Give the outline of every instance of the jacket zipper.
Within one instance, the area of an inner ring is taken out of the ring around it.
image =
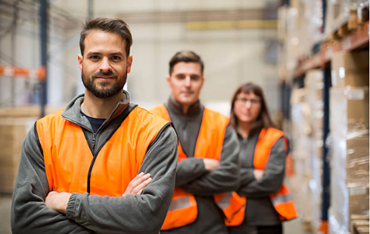
[[[95,155],[95,151],[96,139],[96,135],[98,134],[94,133],[93,134],[92,145],[91,149],[92,147],[92,151],[93,155]]]

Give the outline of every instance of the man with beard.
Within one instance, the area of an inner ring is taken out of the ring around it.
[[[129,95],[123,88],[132,64],[130,53],[132,38],[127,24],[119,19],[98,18],[87,22],[81,33],[80,45],[81,53],[77,58],[86,92],[72,100],[65,109],[49,115],[37,121],[23,143],[20,165],[13,196],[11,221],[13,233],[149,233],[158,234],[166,215],[174,189],[177,154],[177,136],[170,122],[166,121],[131,103]]]

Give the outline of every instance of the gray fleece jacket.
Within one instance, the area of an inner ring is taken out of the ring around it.
[[[205,168],[203,159],[194,157],[196,143],[202,122],[204,107],[199,101],[190,106],[188,111],[185,115],[182,111],[181,104],[170,98],[166,106],[179,138],[182,148],[187,156],[187,158],[178,162],[176,178],[176,185],[188,192],[194,194],[198,208],[198,215],[196,220],[191,224],[181,227],[160,232],[163,234],[227,234],[227,229],[224,223],[224,215],[221,209],[214,203],[213,195],[237,190],[239,182],[239,170],[240,168],[238,155],[239,149],[239,145],[236,133],[230,125],[227,126],[224,137],[220,161],[220,166],[212,172],[208,172]]]
[[[70,198],[65,215],[49,208],[45,205],[44,200],[49,192],[48,183],[46,175],[42,148],[39,142],[36,127],[30,131],[23,144],[21,159],[12,202],[11,219],[12,230],[14,234],[19,233],[116,233],[139,234],[158,234],[167,212],[174,190],[177,159],[177,137],[172,125],[166,124],[158,134],[156,138],[148,148],[139,172],[150,173],[153,180],[143,191],[141,195],[127,195],[123,197],[115,197],[84,194],[73,193]],[[133,109],[138,107],[129,103],[130,99],[129,94],[124,91],[124,98],[116,107],[110,116],[94,134],[87,118],[81,114],[81,106],[84,96],[79,96],[72,101],[63,112],[62,117],[79,125],[83,130],[86,140],[89,145],[93,155],[97,155],[98,151],[108,141],[110,136],[118,129],[125,118],[131,118],[130,113]],[[87,174],[85,182],[89,179]]]
[[[285,172],[285,161],[286,157],[285,144],[283,138],[278,139],[274,144],[271,149],[268,161],[264,170],[263,178],[257,180],[254,176],[253,172],[254,168],[254,157],[255,149],[258,139],[259,133],[258,133],[245,138],[239,135],[238,134],[241,147],[239,156],[241,161],[241,183],[239,188],[237,191],[239,195],[247,197],[246,214],[243,223],[238,227],[231,228],[233,234],[245,233],[246,226],[268,226],[279,225],[281,222],[277,212],[273,206],[269,196],[277,192],[281,187],[283,183]]]

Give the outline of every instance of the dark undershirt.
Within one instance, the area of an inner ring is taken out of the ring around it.
[[[86,117],[89,121],[93,130],[94,133],[98,132],[97,131],[103,123],[104,123],[105,119],[99,118],[95,118],[88,116],[81,111],[81,114]]]

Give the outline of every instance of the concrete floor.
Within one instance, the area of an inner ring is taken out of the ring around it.
[[[0,233],[3,234],[11,234],[10,221],[10,215],[11,199],[11,195],[0,195]],[[286,222],[284,224],[284,234],[310,234],[308,233],[303,231],[301,223],[299,218],[292,221]]]
[[[0,195],[0,233],[3,234],[11,234],[10,221],[10,217],[11,199],[11,195]]]

